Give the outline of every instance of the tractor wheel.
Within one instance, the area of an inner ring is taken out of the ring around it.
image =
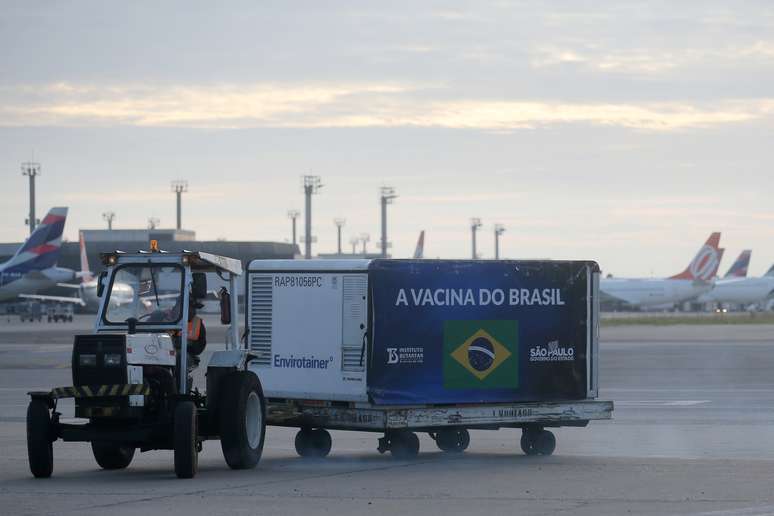
[[[174,419],[174,467],[176,475],[180,478],[193,478],[197,472],[198,466],[197,416],[197,410],[195,404],[191,401],[180,401],[175,408]]]
[[[27,442],[28,458],[30,470],[35,478],[47,478],[51,476],[53,469],[53,444],[51,422],[48,405],[44,400],[34,399],[29,402],[27,413]]]
[[[219,413],[219,427],[222,451],[225,459],[231,469],[245,469],[254,468],[258,463],[261,457],[265,439],[266,421],[266,407],[260,383],[256,375],[252,373],[243,371],[231,373],[224,377],[220,386]]]
[[[123,469],[129,466],[135,453],[135,448],[133,447],[111,442],[97,441],[92,441],[91,445],[94,457],[99,466],[104,469],[109,470]]]

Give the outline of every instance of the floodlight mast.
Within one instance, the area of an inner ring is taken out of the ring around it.
[[[187,180],[175,180],[171,182],[171,189],[176,195],[176,226],[179,231],[182,227],[181,212],[181,199],[182,193],[188,192],[188,184]]]
[[[292,223],[292,244],[295,246],[297,243],[297,219],[300,214],[300,211],[294,209],[287,211],[287,216],[291,219]]]
[[[102,214],[102,218],[107,222],[109,231],[112,231],[112,227],[113,221],[115,218],[115,213],[112,211],[108,211],[103,213]]]
[[[360,237],[351,237],[349,241],[349,242],[352,247],[352,253],[353,255],[357,254],[357,250],[356,249],[357,245],[360,241]]]
[[[35,215],[35,202],[36,198],[35,191],[35,178],[41,174],[41,164],[34,162],[25,162],[21,164],[22,176],[29,176],[29,215],[25,223],[29,225],[30,234],[33,232],[36,226],[40,222]]]
[[[499,238],[506,230],[505,226],[499,223],[494,225],[495,248],[495,260],[499,260],[500,257]]]
[[[362,244],[362,253],[365,257],[367,254],[367,244],[370,240],[370,234],[366,233],[361,233],[360,237],[359,239]]]
[[[388,241],[387,232],[387,205],[392,203],[397,196],[394,187],[384,186],[380,188],[381,221],[381,254],[382,258],[387,258],[387,250],[390,245]]]
[[[342,227],[345,225],[346,221],[344,218],[335,218],[334,223],[337,228],[337,251],[338,255],[342,255]]]
[[[303,185],[305,197],[305,254],[305,259],[311,259],[312,253],[311,249],[312,239],[312,216],[311,212],[312,206],[312,195],[318,192],[322,186],[320,176],[308,175],[303,175]]]
[[[475,217],[470,219],[470,223],[472,238],[472,259],[478,259],[477,246],[477,239],[476,241],[477,230],[482,227],[482,223],[480,218]]]

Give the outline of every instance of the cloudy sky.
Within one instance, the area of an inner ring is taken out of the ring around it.
[[[66,236],[77,239],[77,228],[103,227],[102,212],[115,211],[117,227],[144,227],[152,215],[164,226],[174,225],[174,201],[168,182],[185,177],[191,186],[184,202],[184,223],[203,239],[288,240],[287,209],[303,208],[300,175],[319,174],[325,186],[314,199],[314,231],[320,252],[335,250],[334,217],[346,217],[345,238],[370,232],[374,250],[379,230],[378,188],[393,185],[399,194],[389,213],[394,255],[409,256],[421,229],[427,230],[428,257],[469,257],[469,218],[483,219],[479,248],[484,258],[493,256],[493,223],[505,224],[502,251],[508,257],[589,258],[616,275],[667,275],[682,269],[711,230],[723,231],[724,269],[742,248],[753,248],[752,273],[762,273],[774,260],[774,205],[772,198],[774,131],[774,4],[767,1],[609,2],[231,2],[227,10],[212,2],[6,2],[0,6],[0,157],[4,191],[0,241],[19,241],[26,235],[27,185],[18,165],[33,158],[44,166],[38,185],[39,214],[52,205],[71,206]]]

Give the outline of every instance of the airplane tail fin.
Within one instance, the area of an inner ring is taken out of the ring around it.
[[[746,277],[748,273],[748,269],[751,257],[751,250],[743,250],[739,256],[726,273],[723,279],[736,278],[741,278]]]
[[[716,276],[722,254],[719,245],[721,232],[713,232],[684,271],[676,275],[670,277],[669,279],[682,279],[706,281],[710,281]]]
[[[68,211],[68,207],[55,207],[48,212],[42,221],[35,229],[10,260],[3,264],[3,272],[15,272],[24,273],[43,270],[55,266],[60,256],[62,237]]]
[[[423,229],[420,233],[414,253],[413,258],[416,259],[424,259],[424,242],[425,232]]]
[[[772,265],[769,269],[764,275],[764,276],[769,277],[774,277],[774,265]]]
[[[82,231],[79,234],[80,258],[80,264],[81,270],[78,275],[81,279],[81,282],[84,283],[91,281],[93,278],[92,272],[90,270],[85,245],[85,239]]]

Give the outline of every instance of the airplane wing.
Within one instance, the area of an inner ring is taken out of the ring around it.
[[[61,287],[73,289],[80,289],[80,286],[76,284],[66,283],[57,283],[56,285],[59,287]]]
[[[81,298],[77,297],[53,296],[46,295],[28,294],[18,294],[20,298],[36,300],[40,301],[44,301],[60,303],[69,303],[76,304],[81,306],[85,306],[84,302]]]

